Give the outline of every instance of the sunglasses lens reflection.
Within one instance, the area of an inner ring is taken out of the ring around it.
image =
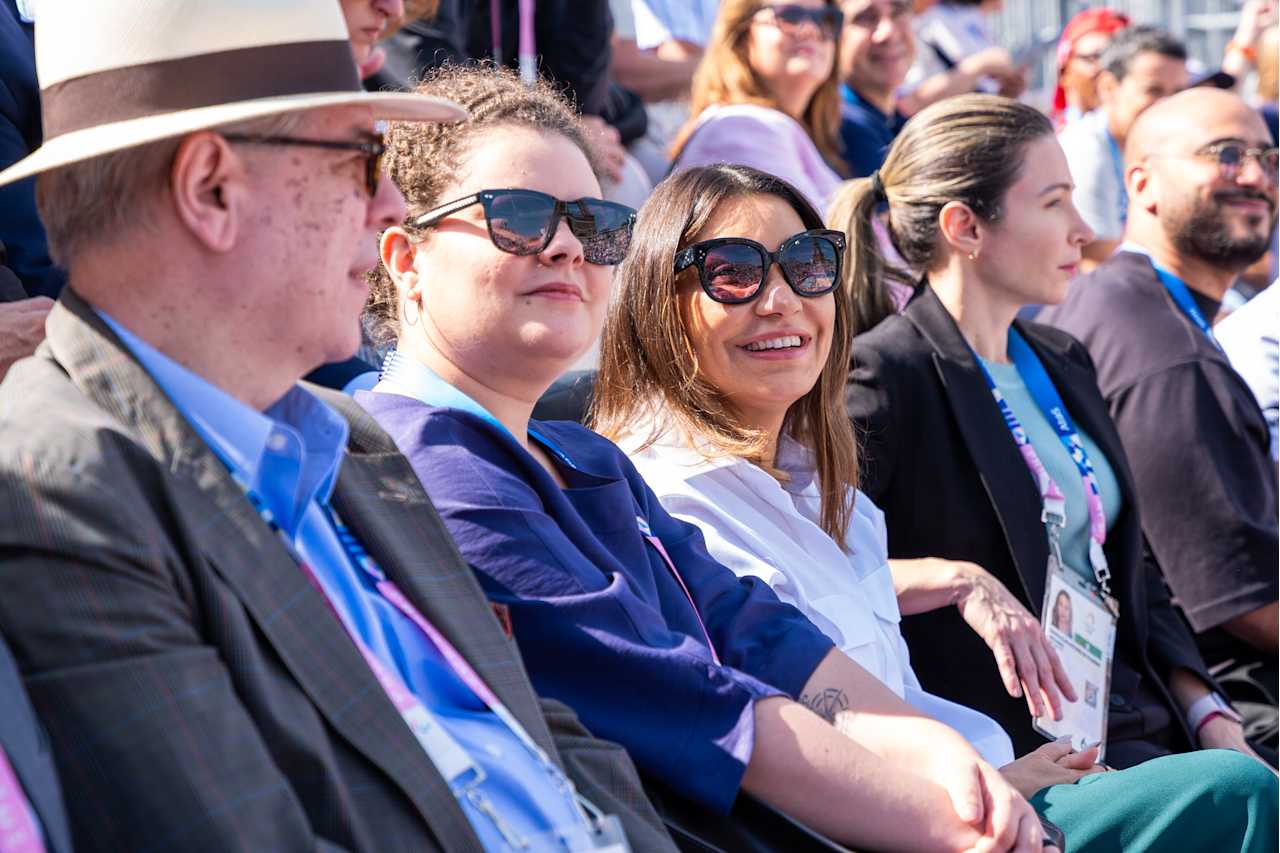
[[[704,262],[706,288],[713,299],[724,302],[740,302],[751,298],[762,284],[764,259],[756,248],[748,245],[731,243],[717,246],[707,251]]]
[[[806,236],[791,242],[784,250],[780,260],[791,281],[800,293],[808,295],[818,295],[831,290],[836,284],[838,260],[837,247],[829,240],[814,236]]]
[[[554,200],[549,197],[522,193],[500,193],[493,196],[487,211],[490,226],[495,244],[500,250],[519,255],[534,254],[541,250],[547,241],[547,231],[555,206]]]

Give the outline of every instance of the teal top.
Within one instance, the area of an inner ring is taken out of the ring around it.
[[[1024,428],[1033,447],[1066,500],[1066,523],[1062,533],[1061,548],[1064,562],[1092,586],[1094,577],[1088,555],[1089,525],[1084,486],[1077,468],[1049,421],[1031,396],[1015,366],[1011,364],[1000,364],[981,359],[1008,404]],[[1093,468],[1101,497],[1108,530],[1113,525],[1121,507],[1118,482],[1108,460],[1096,443],[1076,422],[1075,426]]]

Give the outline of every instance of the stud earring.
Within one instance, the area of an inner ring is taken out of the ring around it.
[[[968,253],[968,259],[972,261],[976,261],[978,257],[979,251],[975,250]]]

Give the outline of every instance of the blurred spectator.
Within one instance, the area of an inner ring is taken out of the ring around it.
[[[656,49],[660,55],[671,58],[700,58],[711,36],[721,0],[631,0],[635,23],[635,34],[638,47],[643,50]]]
[[[1272,460],[1280,459],[1280,439],[1277,434],[1280,423],[1280,350],[1277,345],[1280,332],[1280,287],[1274,283],[1214,327],[1215,336],[1227,354],[1233,366],[1253,391],[1270,429]]]
[[[1222,71],[1232,76],[1236,84],[1243,82],[1250,71],[1256,68],[1261,72],[1263,66],[1258,52],[1261,36],[1277,23],[1277,0],[1245,0],[1240,10],[1240,21],[1234,34],[1226,47],[1221,67]]]
[[[1097,84],[1100,108],[1067,127],[1059,136],[1076,185],[1074,203],[1097,237],[1084,249],[1084,259],[1095,264],[1106,260],[1118,246],[1124,232],[1128,203],[1125,186],[1125,143],[1130,128],[1139,115],[1157,101],[1179,91],[1187,86],[1186,50],[1183,44],[1165,31],[1156,27],[1134,26],[1119,31],[1103,54]]]
[[[996,44],[988,28],[987,17],[1003,8],[1003,0],[944,0],[917,15],[914,24],[917,46],[916,58],[903,86],[904,112],[911,114],[944,97],[974,91],[997,93],[1012,97],[1018,96],[1026,88],[1027,70],[1019,66],[1005,49]]]
[[[377,43],[386,36],[391,25],[401,21],[405,14],[405,0],[340,0],[350,37],[353,56],[362,80],[371,76],[382,68],[386,60],[386,53]]]
[[[840,43],[839,60],[843,155],[846,166],[844,177],[865,177],[878,169],[890,145],[906,121],[906,116],[897,107],[897,92],[914,61],[915,51],[910,0],[846,0],[842,6],[845,26]]]
[[[667,152],[678,131],[688,119],[692,80],[699,61],[697,56],[682,57],[666,55],[657,49],[640,49],[637,43],[631,0],[610,0],[615,26],[611,44],[613,52],[610,74],[618,84],[638,94],[644,102],[648,123],[646,134],[627,148],[640,161],[654,184],[666,176],[670,166]]]
[[[1280,144],[1280,128],[1278,124],[1277,103],[1280,98],[1280,28],[1273,26],[1266,30],[1260,38],[1257,53],[1258,58],[1257,81],[1255,96],[1257,106],[1272,135],[1273,145]]]
[[[448,62],[460,63],[467,61],[467,36],[471,14],[475,4],[472,0],[406,0],[405,16],[401,25],[393,28],[380,45],[387,57],[382,68],[366,80],[366,89],[377,91],[391,89],[411,89],[415,81],[429,69]]]
[[[1114,33],[1128,26],[1131,22],[1127,15],[1105,7],[1096,7],[1083,10],[1068,22],[1058,43],[1056,59],[1058,78],[1053,97],[1051,118],[1059,129],[1077,120],[1098,107],[1097,78],[1102,68],[1101,58]]]
[[[10,166],[40,146],[42,139],[40,96],[37,79],[30,21],[20,14],[26,7],[19,7],[14,0],[0,0],[0,170]],[[7,263],[22,282],[27,295],[56,297],[65,283],[65,272],[52,261],[49,255],[45,234],[36,209],[34,178],[0,188],[0,239],[7,247],[9,255]]]
[[[843,17],[834,0],[809,0],[772,6],[753,0],[724,0],[705,54],[695,76],[690,119],[673,144],[673,169],[719,162],[749,165],[778,176],[794,186],[821,211],[842,180],[836,170],[844,167],[839,155],[839,99],[836,44]]]
[[[1062,305],[1048,309],[1043,319],[1076,336],[1088,349],[1133,468],[1146,543],[1195,631],[1205,658],[1222,681],[1257,685],[1235,696],[1270,696],[1256,716],[1246,713],[1246,734],[1264,734],[1273,750],[1276,736],[1277,568],[1280,558],[1277,528],[1277,481],[1269,428],[1255,398],[1214,339],[1209,322],[1236,275],[1265,252],[1276,224],[1277,156],[1262,120],[1238,96],[1218,89],[1196,88],[1164,100],[1143,114],[1129,134],[1126,155],[1131,200],[1125,242],[1118,253],[1089,276],[1072,284]]]
[[[21,282],[6,264],[5,244],[0,243],[0,380],[14,362],[31,354],[43,339],[45,332],[45,319],[54,303],[47,295],[28,298]]]
[[[605,169],[605,198],[638,207],[653,187],[645,168],[627,152],[627,146],[646,135],[647,113],[639,95],[613,82],[609,75],[613,22],[608,0],[539,0],[534,6],[533,33],[539,73],[563,85],[583,115],[589,143]],[[520,20],[517,0],[500,0],[496,3],[477,3],[470,16],[467,49],[472,58],[490,57],[511,68],[518,67]],[[492,13],[495,8],[499,15],[495,26]]]

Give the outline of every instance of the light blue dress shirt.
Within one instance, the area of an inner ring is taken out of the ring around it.
[[[592,843],[570,786],[559,772],[541,763],[453,671],[423,632],[378,592],[372,575],[357,563],[339,538],[329,505],[347,441],[348,429],[344,420],[316,397],[297,386],[264,412],[255,411],[151,347],[103,313],[98,312],[241,484],[247,484],[268,508],[282,532],[310,568],[345,627],[402,680],[484,772],[478,787],[469,771],[452,783],[457,799],[487,851],[513,850],[496,823],[460,791],[465,787],[477,787],[508,827],[528,841],[527,851],[589,850]]]
[[[1090,529],[1084,485],[1078,470],[1054,428],[1029,392],[1016,367],[1011,364],[1001,364],[981,359],[1013,412],[1026,431],[1028,439],[1066,500],[1066,523],[1062,531],[1061,544],[1063,562],[1093,587],[1094,575],[1088,554]],[[1076,427],[1088,458],[1093,467],[1108,531],[1114,523],[1121,509],[1119,485],[1109,461],[1095,442],[1075,423]]]

